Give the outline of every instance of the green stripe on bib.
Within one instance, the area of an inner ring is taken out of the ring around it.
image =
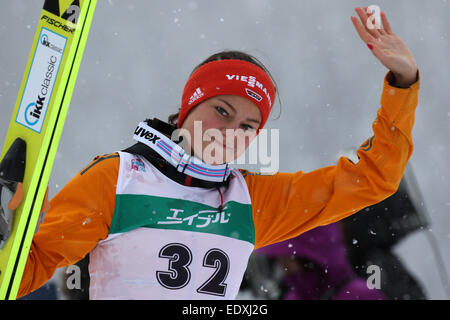
[[[133,194],[116,194],[115,210],[109,233],[114,234],[126,232],[140,227],[173,230],[181,230],[195,232],[200,232],[214,234],[233,238],[254,244],[255,238],[251,205],[232,201],[225,203],[220,213],[217,208],[196,202],[186,200],[145,195]]]

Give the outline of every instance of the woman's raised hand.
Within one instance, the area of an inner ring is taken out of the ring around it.
[[[368,46],[372,51],[376,58],[386,67],[391,70],[395,77],[395,85],[406,88],[417,81],[417,77],[418,67],[413,55],[404,43],[393,31],[387,18],[385,13],[381,11],[380,14],[382,26],[377,23],[375,13],[366,7],[364,10],[357,6],[355,10],[361,21],[357,18],[351,15],[351,19],[356,30],[360,37]]]

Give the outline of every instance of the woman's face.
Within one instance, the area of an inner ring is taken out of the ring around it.
[[[186,149],[191,151],[195,156],[210,164],[221,164],[232,161],[236,159],[245,152],[252,140],[255,138],[262,119],[260,111],[256,104],[243,97],[234,95],[219,95],[204,101],[190,111],[181,128],[186,131],[180,135],[187,136],[187,144]]]

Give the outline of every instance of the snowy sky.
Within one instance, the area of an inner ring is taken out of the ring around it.
[[[266,128],[280,128],[280,171],[309,171],[335,163],[338,155],[344,151],[358,146],[371,136],[371,123],[375,119],[386,69],[375,59],[356,33],[350,19],[354,7],[375,4],[385,11],[393,29],[404,41],[415,56],[421,72],[421,87],[414,131],[415,150],[410,163],[420,185],[431,222],[431,229],[437,240],[449,273],[450,265],[450,174],[448,167],[450,155],[450,86],[449,75],[450,0],[438,0],[430,2],[416,0],[378,1],[374,3],[362,3],[358,1],[238,0],[219,1],[159,0],[150,1],[138,0],[99,0],[49,186],[52,196],[96,155],[123,149],[132,143],[131,137],[136,123],[147,117],[165,118],[177,110],[185,82],[193,67],[211,54],[224,49],[244,50],[259,57],[271,71],[278,83],[282,105],[277,104]],[[0,4],[0,92],[0,142],[5,137],[12,109],[15,103],[43,2],[34,0],[2,0]],[[396,251],[414,275],[422,282],[430,299],[446,299],[430,245],[422,231],[410,236],[397,246]]]

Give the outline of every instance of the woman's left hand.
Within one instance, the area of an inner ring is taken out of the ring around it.
[[[384,12],[380,12],[381,19],[383,26],[377,26],[374,22],[375,18],[372,12],[368,13],[359,7],[355,7],[355,11],[359,15],[361,22],[355,17],[350,16],[354,26],[360,37],[368,46],[372,51],[376,58],[386,67],[391,70],[395,77],[395,85],[406,88],[417,81],[418,67],[413,55],[404,43],[393,31]]]

